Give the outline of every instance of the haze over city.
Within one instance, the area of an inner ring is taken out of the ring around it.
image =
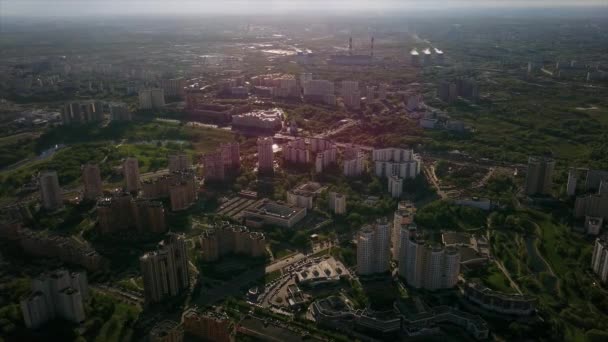
[[[262,0],[247,1],[243,0],[232,0],[220,1],[202,0],[198,1],[190,0],[165,1],[159,0],[136,0],[132,1],[114,0],[4,0],[0,6],[4,16],[69,16],[92,15],[128,15],[132,16],[147,15],[198,15],[277,15],[313,13],[327,15],[369,14],[386,15],[404,14],[423,11],[440,12],[452,9],[472,11],[495,9],[496,10],[530,8],[549,8],[572,7],[580,8],[608,6],[605,0],[597,0],[572,1],[568,0],[475,0],[413,1],[383,0],[375,1],[353,0],[334,0],[330,1],[316,0],[296,0],[292,1]]]
[[[608,7],[606,1],[489,1],[305,0],[286,1],[0,0],[0,341],[218,341],[608,341]]]

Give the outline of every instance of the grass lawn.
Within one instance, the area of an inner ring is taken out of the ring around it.
[[[264,280],[266,284],[271,282],[277,279],[282,275],[281,270],[276,270],[274,271],[266,274],[264,278]]]
[[[508,280],[502,271],[493,263],[487,268],[487,275],[481,278],[482,282],[491,289],[505,293],[516,293],[516,290],[510,286],[510,284]]]

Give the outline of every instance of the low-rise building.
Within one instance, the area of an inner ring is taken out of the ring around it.
[[[484,340],[488,338],[489,334],[489,329],[487,324],[480,316],[471,314],[446,306],[439,306],[431,308],[427,307],[419,298],[415,297],[412,302],[408,304],[400,300],[395,303],[395,309],[401,314],[402,322],[407,328],[420,328],[429,327],[441,323],[450,323],[458,326],[465,330],[478,340]]]
[[[512,294],[507,294],[489,289],[477,281],[471,280],[465,284],[464,291],[465,298],[487,310],[508,315],[527,316],[532,314],[535,312],[537,301],[535,297],[526,295]]]
[[[260,227],[264,225],[273,225],[286,228],[291,228],[306,216],[308,209],[263,199],[255,205],[243,211],[242,215],[245,219],[246,225],[254,227]]]
[[[331,257],[327,258],[323,258],[317,261],[311,261],[296,269],[296,275],[295,275],[297,283],[303,286],[314,287],[329,284],[337,283],[342,278],[349,278],[350,274],[347,268],[340,262]]]

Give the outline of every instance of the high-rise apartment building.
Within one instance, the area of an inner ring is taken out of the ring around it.
[[[357,273],[360,275],[368,275],[385,272],[389,270],[390,248],[390,230],[388,222],[386,219],[379,219],[375,224],[364,226],[359,233],[357,243]]]
[[[165,105],[164,94],[163,89],[155,88],[157,89],[141,89],[138,94],[139,98],[139,108],[144,110],[151,109],[156,109],[161,108]]]
[[[401,240],[399,262],[399,273],[406,281],[408,285],[417,288],[423,288],[431,290],[445,288],[450,288],[456,285],[460,271],[460,253],[458,249],[454,247],[445,247],[438,245],[431,245],[420,236],[416,232],[412,227],[408,227],[402,226],[401,233]]]
[[[329,192],[328,196],[329,200],[329,207],[332,212],[337,215],[342,215],[346,213],[346,195],[340,193],[334,192]]]
[[[103,194],[103,190],[100,170],[98,164],[88,163],[82,166],[82,176],[84,187],[84,191],[83,195],[84,199],[89,200],[95,200]]]
[[[310,80],[303,83],[303,89],[304,99],[308,101],[314,102],[318,102],[330,105],[335,105],[334,83],[330,81],[326,80]]]
[[[525,193],[528,195],[550,195],[552,188],[552,180],[555,163],[554,159],[545,157],[530,156],[528,160],[528,165],[525,183]]]
[[[42,207],[47,210],[55,210],[59,209],[63,207],[63,200],[58,178],[56,171],[44,171],[39,175],[40,193]]]
[[[344,149],[343,158],[343,172],[345,176],[350,177],[357,177],[363,174],[365,167],[365,154],[357,148],[353,147],[348,147]]]
[[[359,90],[359,85],[357,81],[341,81],[341,93],[345,106],[354,110],[360,109],[360,104],[361,94]]]
[[[593,217],[600,218],[604,220],[608,220],[608,179],[601,182],[598,193],[579,196],[576,198],[574,210],[574,216],[578,218],[587,217]]]
[[[125,183],[125,190],[128,192],[136,192],[141,188],[140,181],[140,177],[138,161],[135,157],[127,157],[123,162],[123,175]]]
[[[366,100],[368,104],[374,101],[376,92],[376,88],[373,86],[367,86],[366,89]]]
[[[608,283],[608,240],[607,236],[602,238],[598,238],[596,239],[593,251],[591,267],[596,274],[603,283]]]
[[[120,193],[106,198],[101,198],[97,203],[96,209],[98,221],[98,232],[101,234],[108,234],[118,232],[127,232],[132,229],[140,233],[151,233],[158,234],[166,231],[165,211],[162,202],[145,200],[143,199],[134,200],[130,193]]]
[[[285,162],[295,164],[306,164],[310,163],[311,159],[311,154],[306,140],[302,138],[303,139],[296,139],[288,142],[287,144],[283,145],[283,158]]]
[[[60,269],[50,273],[44,274],[32,280],[31,293],[28,297],[22,300],[20,304],[26,327],[35,329],[47,322],[55,318],[61,318],[74,323],[82,323],[85,319],[84,302],[88,299],[89,295],[88,283],[86,273],[82,272],[69,273],[66,269]]]
[[[102,121],[104,119],[103,112],[103,103],[98,101],[87,101],[85,102],[73,102],[65,104],[61,116],[64,124],[71,124],[75,123],[80,124]]]
[[[221,151],[217,151],[203,155],[203,166],[205,181],[216,181],[221,182],[225,180],[225,176],[224,159]]]
[[[164,96],[171,97],[176,97],[181,98],[185,95],[185,90],[186,82],[184,78],[175,78],[173,79],[165,79],[161,81],[161,87],[164,93]]]
[[[398,177],[399,176],[390,176],[388,180],[388,191],[391,195],[392,198],[399,198],[402,196],[403,190],[403,179]]]
[[[168,156],[168,166],[169,172],[173,172],[189,170],[192,165],[191,160],[189,155],[185,153],[175,153]]]
[[[259,232],[250,232],[247,227],[235,225],[224,222],[217,225],[212,229],[207,229],[200,235],[199,240],[201,251],[202,260],[206,262],[211,262],[216,261],[225,255],[234,254],[246,255],[252,257],[260,257],[265,255],[266,242],[264,234]]]
[[[392,256],[393,260],[399,260],[401,240],[402,227],[410,228],[414,223],[414,217],[416,210],[415,206],[411,202],[405,201],[401,201],[398,205],[398,209],[394,212],[393,225],[391,234]]]
[[[257,139],[258,163],[258,174],[269,175],[273,174],[273,162],[274,164],[273,155],[273,141],[272,137],[262,137]]]
[[[172,297],[177,295],[189,286],[189,278],[187,248],[186,240],[184,236],[170,233],[167,238],[159,243],[158,250],[144,254],[140,259],[140,264],[144,287],[145,300],[147,305],[159,302],[168,297]]]
[[[386,178],[393,176],[396,176],[403,179],[409,179],[417,177],[420,173],[422,164],[422,160],[420,156],[414,153],[412,149],[388,148],[383,149],[374,149],[372,157],[374,163],[376,176]]]
[[[387,96],[388,86],[387,84],[380,84],[378,88],[378,100],[382,101],[385,100],[386,100]]]
[[[224,167],[233,170],[238,170],[240,167],[240,148],[239,143],[233,142],[235,143],[229,143],[221,144],[220,147],[224,165]]]
[[[127,105],[123,104],[114,104],[110,105],[110,112],[111,120],[114,121],[131,121],[133,118],[132,114]]]

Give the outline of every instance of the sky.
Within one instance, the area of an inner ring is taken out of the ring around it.
[[[338,13],[393,13],[413,11],[421,11],[444,10],[452,8],[467,9],[472,9],[516,7],[547,7],[551,8],[570,6],[601,6],[608,7],[608,0],[423,0],[263,0],[108,0],[0,0],[0,16],[85,16],[108,15],[211,15],[218,14],[231,15],[249,15],[267,14],[274,15],[296,13],[310,13],[314,12],[327,14]]]

